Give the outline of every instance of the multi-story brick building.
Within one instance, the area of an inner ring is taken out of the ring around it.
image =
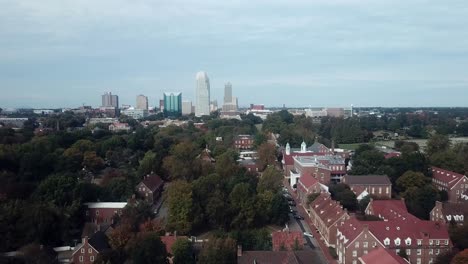
[[[365,215],[371,215],[376,216],[385,221],[397,219],[411,219],[414,221],[420,220],[409,213],[406,206],[404,199],[398,200],[375,200],[371,198],[369,203],[365,210]]]
[[[253,148],[254,140],[253,136],[251,135],[239,135],[235,137],[234,142],[234,147],[237,149],[242,150],[251,149]]]
[[[332,200],[329,193],[321,193],[309,206],[307,211],[308,211],[311,221],[323,238],[325,243],[329,246],[335,246],[337,230],[337,226],[339,222],[349,218],[347,211],[341,206],[339,202]]]
[[[86,207],[87,205],[86,215],[89,221],[99,225],[103,223],[112,223],[114,215],[121,215],[123,208],[128,204],[125,202],[99,202],[95,203],[85,203]]]
[[[71,263],[78,264],[90,264],[95,262],[99,254],[105,251],[111,249],[107,241],[107,237],[104,232],[98,231],[92,235],[88,240],[87,236],[82,237],[82,242],[75,247],[72,256]]]
[[[307,205],[308,200],[308,196],[313,193],[321,193],[321,192],[326,190],[326,186],[323,186],[318,180],[313,177],[309,175],[305,175],[298,179],[299,180],[297,184],[297,191],[298,197],[301,202],[303,205]]]
[[[389,179],[386,175],[345,175],[342,182],[348,185],[355,193],[359,192],[366,191],[368,195],[375,198],[386,199],[391,199],[392,191],[392,185]]]
[[[435,167],[432,167],[432,182],[435,187],[439,190],[445,190],[448,194],[448,202],[457,202],[464,201],[468,200],[468,197],[464,196],[468,190],[468,177],[464,175]]]
[[[464,202],[463,203],[459,203],[443,202],[437,201],[434,207],[430,213],[430,221],[438,221],[447,224],[454,223],[458,225],[463,225],[468,218],[468,203]]]
[[[371,251],[367,254],[359,258],[360,263],[363,264],[407,264],[410,262],[396,254],[395,252],[388,249],[382,248],[378,248]]]
[[[157,175],[153,174],[150,175],[146,175],[143,180],[136,187],[136,191],[140,197],[141,197],[146,201],[151,204],[152,204],[157,201],[159,197],[160,197],[163,190],[164,181]]]

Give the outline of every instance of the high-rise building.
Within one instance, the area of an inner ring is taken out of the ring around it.
[[[116,95],[112,95],[112,93],[111,92],[107,92],[103,95],[102,96],[102,107],[113,107],[117,108],[119,107],[119,103],[118,96]]]
[[[202,71],[197,73],[196,78],[196,86],[195,115],[198,116],[209,115],[210,113],[210,86],[209,79],[206,73]]]
[[[139,109],[148,110],[148,97],[143,95],[138,95],[136,99],[136,109]]]
[[[190,101],[182,101],[182,115],[188,115],[192,113],[192,102]]]
[[[232,101],[232,84],[229,82],[225,84],[224,95],[224,104],[231,103]]]
[[[164,113],[167,115],[178,115],[182,114],[182,93],[178,92],[179,93],[164,93]]]

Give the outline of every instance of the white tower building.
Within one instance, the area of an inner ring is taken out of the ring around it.
[[[210,113],[210,86],[209,79],[206,73],[202,71],[197,73],[196,78],[196,87],[195,110],[195,115],[198,116],[209,115]]]

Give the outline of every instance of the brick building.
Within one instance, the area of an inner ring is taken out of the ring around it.
[[[253,136],[251,135],[239,135],[235,137],[234,142],[234,147],[237,149],[242,150],[251,149],[253,148],[254,140]]]
[[[447,191],[448,195],[448,202],[458,202],[466,200],[463,195],[468,191],[468,177],[464,175],[435,167],[432,167],[432,182],[435,187],[439,190],[443,190]]]
[[[437,201],[434,207],[430,213],[430,221],[437,221],[441,222],[445,224],[455,223],[458,225],[463,225],[468,218],[468,203],[464,202],[465,203],[459,203],[443,202]]]
[[[112,223],[114,215],[121,215],[123,208],[128,204],[125,202],[98,202],[96,203],[84,203],[87,207],[86,214],[87,220],[96,224]]]
[[[110,247],[107,241],[107,237],[104,232],[100,231],[96,231],[88,240],[88,236],[84,236],[81,243],[76,246],[72,254],[72,263],[79,264],[83,263],[84,264],[89,264],[95,262],[99,254],[104,252],[110,249]]]
[[[363,264],[407,264],[410,262],[405,259],[399,256],[394,252],[388,249],[382,248],[378,248],[371,251],[367,254],[359,258],[360,263]]]
[[[248,172],[250,172],[255,174],[259,173],[260,167],[256,161],[252,159],[246,159],[238,161],[240,166],[246,168]]]
[[[158,200],[158,199],[161,195],[163,188],[164,183],[162,179],[157,175],[153,174],[149,175],[146,175],[143,180],[136,187],[136,191],[140,197],[141,197],[147,202],[151,204]]]
[[[318,180],[313,177],[309,175],[305,175],[301,177],[300,177],[298,182],[297,185],[297,190],[298,198],[304,206],[305,205],[307,204],[308,196],[313,193],[321,193],[322,191],[326,191],[328,188],[320,183]]]
[[[383,199],[391,199],[392,191],[392,185],[389,179],[386,175],[357,175],[359,176],[351,175],[345,175],[342,182],[348,185],[354,193],[355,192],[357,196],[359,191],[361,194],[363,190],[367,192],[371,197]]]
[[[272,233],[272,247],[273,251],[293,251],[300,250],[302,249],[305,242],[302,232],[298,231],[279,231]]]
[[[326,245],[331,246],[335,246],[337,230],[337,226],[339,222],[349,218],[347,211],[343,208],[339,202],[332,200],[329,193],[321,193],[308,207],[309,216],[311,221],[323,238]]]

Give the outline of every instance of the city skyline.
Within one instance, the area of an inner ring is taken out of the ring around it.
[[[57,0],[36,1],[22,0],[4,0],[0,13],[0,69],[0,107],[32,107],[37,108],[70,107],[85,105],[100,106],[99,95],[107,91],[119,95],[120,104],[133,104],[137,94],[147,94],[153,106],[166,90],[179,91],[194,101],[193,76],[201,68],[211,74],[211,97],[222,103],[224,82],[230,81],[235,87],[240,106],[258,103],[273,106],[347,106],[352,104],[359,106],[468,106],[468,82],[465,71],[468,65],[468,38],[464,24],[468,24],[468,2],[457,0],[448,3],[423,0],[407,1],[333,0],[259,1],[253,4],[244,0],[229,3],[207,0],[195,2],[186,0],[164,3],[142,0],[137,3],[122,1],[74,1],[66,5]]]

